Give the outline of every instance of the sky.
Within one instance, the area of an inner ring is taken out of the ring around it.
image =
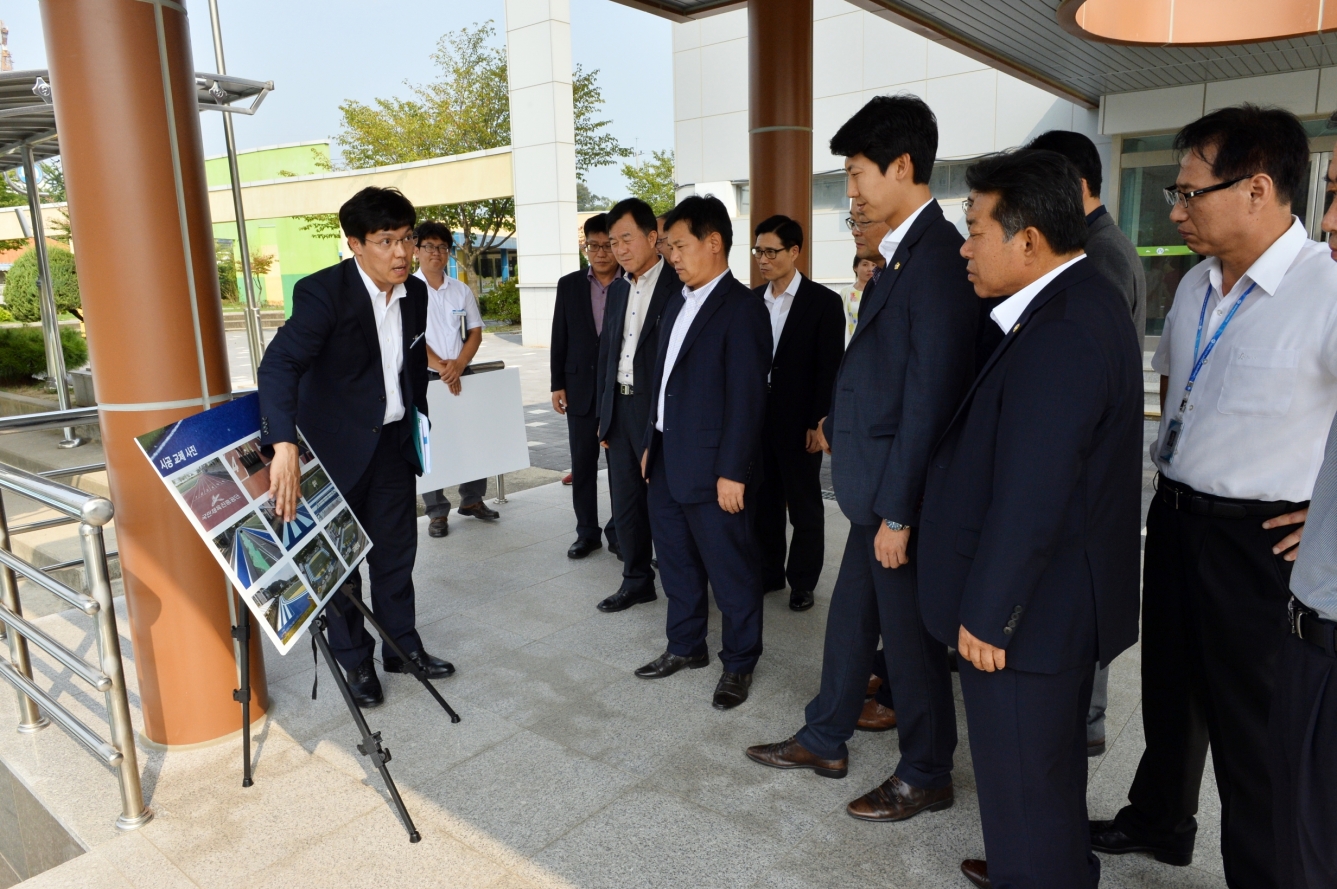
[[[370,0],[219,0],[228,73],[243,78],[274,81],[275,89],[254,117],[236,116],[235,128],[239,150],[329,138],[339,130],[338,104],[348,98],[368,103],[376,97],[407,96],[406,82],[429,82],[436,72],[430,57],[441,34],[491,19],[496,23],[499,46],[504,40],[504,0],[416,0],[392,3]],[[573,60],[587,70],[597,68],[605,102],[603,116],[621,142],[646,154],[673,146],[671,25],[668,21],[606,0],[570,0]],[[9,47],[17,70],[47,67],[37,0],[5,0],[0,3],[0,18],[9,29]],[[206,0],[188,0],[196,70],[213,72],[215,65]],[[586,176],[592,192],[613,198],[625,196],[625,185],[617,165],[593,170]],[[201,116],[206,156],[225,152],[220,116],[212,111]]]

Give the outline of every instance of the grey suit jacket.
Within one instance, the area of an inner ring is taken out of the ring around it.
[[[1147,290],[1143,265],[1134,246],[1107,212],[1090,224],[1085,251],[1088,258],[1096,268],[1120,293],[1129,307],[1139,342],[1145,349],[1146,305]]]

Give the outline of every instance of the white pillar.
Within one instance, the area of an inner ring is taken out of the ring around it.
[[[511,119],[511,138],[521,305],[524,345],[548,346],[558,278],[578,269],[577,204],[569,0],[505,0]]]

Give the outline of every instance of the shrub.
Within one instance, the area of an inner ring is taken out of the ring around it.
[[[40,321],[40,296],[38,286],[38,268],[35,250],[28,248],[16,259],[6,277],[5,288],[5,304],[16,320],[25,322]],[[55,298],[58,313],[68,313],[82,319],[79,289],[74,255],[67,249],[54,245],[48,245],[49,259]]]
[[[521,322],[520,297],[517,280],[512,278],[497,284],[494,288],[480,297],[480,311],[484,318],[506,321],[513,324]]]
[[[217,263],[217,273],[221,300],[226,303],[239,303],[239,290],[237,280],[237,271],[236,264],[230,254],[223,255],[221,253]]]
[[[0,323],[14,322],[14,318],[11,312],[3,306],[0,306]]]
[[[9,328],[0,330],[0,380],[10,383],[29,382],[33,376],[46,371],[45,349],[41,330],[37,328]],[[62,329],[61,338],[66,367],[75,368],[84,364],[89,357],[85,339],[74,329]]]

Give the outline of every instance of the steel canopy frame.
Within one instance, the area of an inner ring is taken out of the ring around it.
[[[40,306],[48,375],[55,385],[60,410],[69,410],[71,406],[42,216],[35,164],[61,154],[55,124],[52,86],[44,69],[0,73],[0,174],[7,178],[22,168],[30,221],[25,224],[21,213],[17,214],[26,234],[33,237],[38,267]],[[239,243],[245,246],[245,225],[237,167],[235,141],[232,137],[231,114],[254,115],[275,84],[271,81],[255,81],[219,73],[195,73],[198,108],[223,112],[230,174],[238,221]],[[257,369],[264,344],[259,334],[259,315],[249,271],[249,255],[244,253],[243,265],[247,299],[247,331],[253,371]],[[57,447],[72,448],[84,443],[67,427]],[[215,8],[214,18],[216,53],[219,68],[224,68]]]

